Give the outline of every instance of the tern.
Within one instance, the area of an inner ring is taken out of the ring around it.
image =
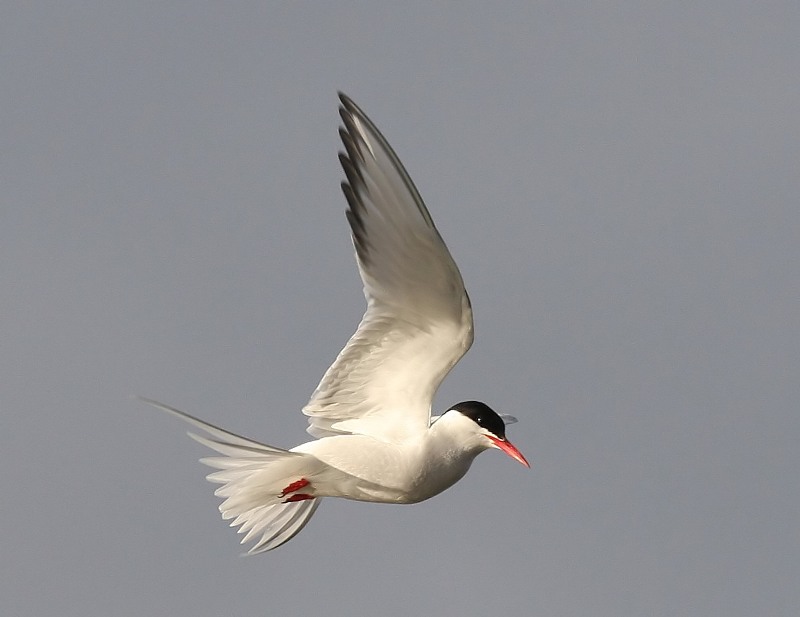
[[[253,541],[249,555],[274,549],[298,535],[326,496],[360,501],[403,504],[417,503],[441,493],[462,478],[479,452],[495,447],[529,468],[526,458],[506,437],[505,425],[517,420],[476,401],[459,402],[439,416],[431,416],[432,400],[441,382],[474,342],[472,308],[459,271],[408,173],[378,128],[350,98],[340,93],[341,139],[345,149],[338,156],[346,178],[341,185],[348,204],[346,215],[368,306],[357,330],[323,377],[304,410],[313,440],[285,451],[232,433],[148,398],[143,400],[188,422],[203,433],[189,435],[218,454],[200,460],[216,470],[206,478],[221,485],[214,494],[224,499],[219,508],[224,518],[243,535],[242,544]]]

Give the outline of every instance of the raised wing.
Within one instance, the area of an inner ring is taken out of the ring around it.
[[[398,442],[429,427],[431,402],[440,382],[469,348],[473,339],[472,312],[460,273],[407,172],[379,130],[348,97],[340,93],[340,114],[344,124],[339,133],[346,151],[338,155],[347,179],[341,185],[349,206],[347,214],[368,307],[357,330],[322,379],[303,411],[310,418],[308,432],[317,437],[353,433],[369,435],[390,442]]]

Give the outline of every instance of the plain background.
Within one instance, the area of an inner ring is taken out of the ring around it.
[[[18,2],[0,8],[0,181],[0,463],[4,478],[0,511],[0,613],[10,616],[390,615],[711,616],[794,615],[800,603],[800,274],[800,5],[796,2],[558,2],[510,3]],[[352,95],[385,133],[412,175],[463,273],[475,310],[477,343],[440,390],[435,409],[474,397],[521,419],[508,434],[534,465],[530,471],[494,451],[481,455],[464,481],[432,501],[405,508],[327,500],[302,535],[272,554],[241,559],[237,535],[223,524],[198,459],[205,450],[185,437],[182,424],[129,398],[133,393],[156,398],[253,438],[286,447],[308,439],[299,410],[360,319],[363,303],[339,189],[337,89]]]

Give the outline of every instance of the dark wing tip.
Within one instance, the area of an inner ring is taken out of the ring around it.
[[[361,131],[356,125],[355,117],[368,131],[377,141],[381,142],[385,149],[392,150],[388,143],[374,124],[358,105],[344,93],[339,92],[339,96],[341,104],[339,108],[339,114],[344,125],[343,129],[345,133],[350,135],[351,140],[356,143],[364,141],[358,138]]]
[[[360,111],[358,107],[348,95],[341,91],[337,92],[342,108],[351,112],[356,111]]]
[[[358,117],[363,122],[366,118],[363,113],[358,107],[347,95],[340,91],[338,95],[341,102],[339,112],[343,125],[339,129],[339,135],[345,151],[339,153],[339,160],[345,174],[346,180],[340,184],[349,207],[346,214],[351,230],[353,242],[357,253],[362,263],[368,263],[369,245],[364,219],[365,213],[365,207],[359,195],[366,188],[360,167],[364,160],[363,147],[363,140],[357,127],[354,117]]]
[[[425,223],[438,235],[434,223],[410,177],[394,151],[385,138],[371,120],[349,96],[339,90],[338,94],[340,102],[339,113],[343,125],[338,130],[345,152],[340,154],[339,159],[346,176],[346,182],[342,187],[354,217],[350,219],[354,235],[361,234],[356,243],[360,258],[366,259],[368,244],[366,240],[365,226],[361,221],[357,228],[353,226],[353,220],[366,216],[365,205],[360,197],[367,189],[363,172],[363,166],[369,158],[374,158],[373,148],[383,153],[404,185]],[[349,185],[349,190],[344,188]]]

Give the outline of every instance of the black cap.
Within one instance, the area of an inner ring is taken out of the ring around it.
[[[474,422],[500,439],[505,440],[505,423],[499,415],[487,405],[478,401],[465,401],[454,405],[451,409],[457,411],[473,420]]]

